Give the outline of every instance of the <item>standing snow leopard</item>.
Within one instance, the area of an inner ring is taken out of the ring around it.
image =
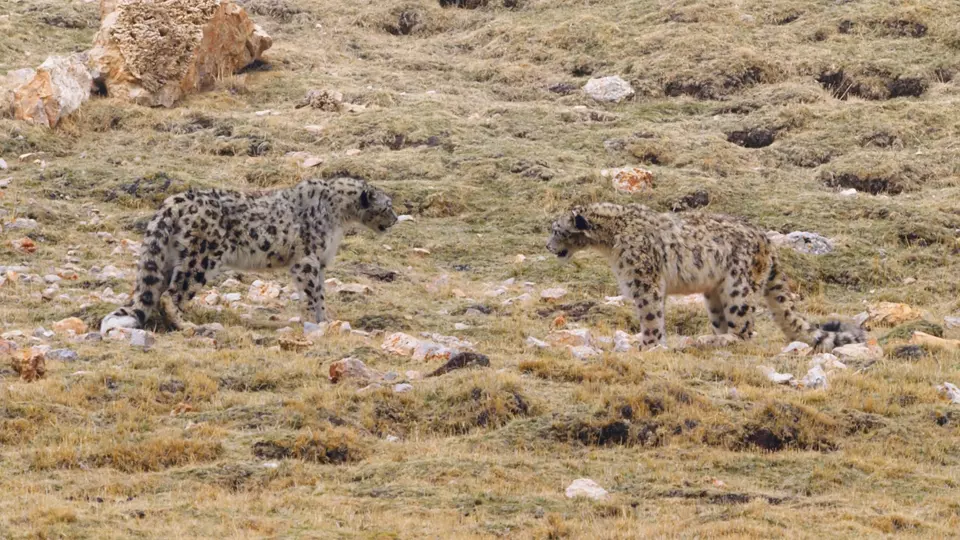
[[[703,293],[715,334],[731,333],[743,340],[751,337],[756,307],[753,295],[761,291],[777,323],[790,340],[802,341],[818,349],[828,351],[845,344],[865,342],[865,332],[855,325],[833,321],[821,325],[809,323],[797,310],[788,294],[786,279],[781,270],[776,250],[763,231],[740,219],[724,215],[693,213],[682,215],[655,212],[639,204],[621,205],[605,203],[573,207],[553,222],[547,249],[562,259],[569,259],[575,251],[593,247],[608,255],[623,295],[634,302],[642,330],[641,349],[665,343],[664,303],[667,295]]]
[[[171,324],[178,329],[194,326],[183,319],[184,304],[226,267],[242,270],[253,270],[289,267],[298,287],[306,297],[308,320],[321,322],[325,320],[324,273],[335,257],[346,225],[360,224],[377,233],[383,233],[397,222],[391,199],[386,193],[361,179],[341,176],[329,179],[309,179],[289,188],[253,194],[223,190],[188,191],[167,198],[149,224],[141,253],[132,302],[102,319],[101,334],[114,327],[141,328],[160,307]]]

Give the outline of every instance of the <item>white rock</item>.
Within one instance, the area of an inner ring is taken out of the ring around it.
[[[784,235],[775,231],[771,231],[767,233],[768,238],[776,245],[789,247],[799,252],[812,255],[820,255],[832,252],[834,248],[832,241],[825,237],[816,233],[797,231]]]
[[[937,387],[938,391],[947,397],[954,404],[960,404],[960,388],[948,382],[944,382],[943,384]]]
[[[839,196],[846,198],[851,198],[856,197],[858,192],[855,188],[851,188],[849,189],[843,190],[839,192]]]
[[[263,468],[272,469],[276,469],[280,466],[279,462],[275,461],[267,461],[269,462],[264,462],[262,465]]]
[[[632,96],[636,93],[629,83],[618,76],[607,76],[609,77],[596,78],[590,79],[583,88],[585,93],[597,101],[606,102],[619,102]]]
[[[54,128],[64,118],[76,111],[90,96],[92,85],[92,78],[84,64],[85,55],[73,55],[68,57],[50,56],[39,66],[34,77],[14,91],[13,104],[14,114],[17,119]]]
[[[553,345],[564,345],[572,347],[577,347],[581,346],[588,347],[592,347],[593,343],[592,336],[588,329],[566,329],[552,332],[546,337],[546,341]]]
[[[460,331],[467,330],[471,328],[471,326],[463,323],[455,323],[454,328],[455,330]]]
[[[634,341],[633,336],[621,330],[616,330],[614,337],[614,352],[628,352],[634,349]]]
[[[56,349],[47,352],[45,356],[47,360],[53,360],[63,362],[73,362],[78,360],[79,358],[78,354],[74,351],[69,349]]]
[[[860,360],[872,360],[882,358],[882,350],[878,347],[871,347],[863,343],[849,344],[833,349],[832,353],[841,359]]]
[[[793,380],[794,378],[793,374],[779,373],[776,370],[768,366],[757,366],[767,376],[768,380],[777,384],[786,384]]]
[[[960,328],[960,317],[952,316],[947,316],[943,319],[945,320],[945,324],[948,329],[955,329]]]
[[[108,265],[101,270],[98,277],[103,280],[108,279],[118,279],[120,280],[125,279],[126,275],[124,272],[112,265]]]
[[[353,283],[349,284],[345,284],[339,287],[337,290],[338,293],[342,293],[362,295],[367,295],[372,293],[372,290],[369,286],[357,283]]]
[[[569,348],[570,353],[575,357],[581,360],[583,360],[594,357],[601,354],[601,351],[591,346],[574,346]]]
[[[0,158],[0,170],[6,170],[8,169],[8,165],[6,161],[4,159]]]
[[[571,499],[579,497],[585,497],[594,500],[600,500],[604,499],[608,496],[608,492],[591,479],[581,478],[573,481],[566,489],[565,492],[566,497]]]
[[[548,348],[551,346],[546,342],[531,336],[528,336],[525,341],[525,345],[531,347],[542,349]]]
[[[46,329],[42,327],[37,327],[33,333],[33,337],[45,339],[50,339],[55,336],[55,332]]]
[[[419,339],[401,332],[397,332],[389,335],[385,338],[381,347],[384,351],[401,356],[412,356],[414,352],[419,344]]]
[[[532,300],[532,295],[525,293],[515,297],[504,300],[501,304],[504,306],[507,306],[515,304],[526,304]]]
[[[155,342],[155,338],[152,333],[141,329],[135,329],[130,332],[130,345],[136,347],[141,347],[145,349],[151,347]]]
[[[806,375],[801,379],[800,383],[804,388],[813,389],[824,389],[828,388],[827,375],[819,364],[810,369]]]
[[[231,303],[234,302],[239,302],[242,298],[242,293],[227,293],[222,296],[223,300]]]
[[[411,222],[416,221],[414,217],[410,215],[400,215],[398,216],[397,217],[397,221],[401,223],[404,222]]]
[[[788,355],[806,356],[812,351],[812,347],[808,344],[803,342],[796,341],[789,343],[783,350],[782,348],[781,354]]]
[[[396,393],[404,393],[412,391],[414,387],[408,383],[402,383],[394,385],[393,390]]]
[[[820,366],[826,370],[833,370],[838,369],[842,370],[847,369],[847,366],[834,355],[829,353],[822,353],[814,356],[809,363],[809,367]]]
[[[17,218],[11,222],[4,225],[3,227],[7,230],[31,230],[36,229],[39,225],[37,221],[33,219],[23,218]]]
[[[269,282],[264,282],[260,280],[256,280],[249,287],[247,296],[250,301],[258,303],[266,303],[279,297],[281,291],[280,287],[277,283]]]
[[[541,299],[545,301],[554,301],[558,300],[562,298],[568,294],[567,290],[563,288],[558,287],[556,288],[551,288],[543,290],[540,295]]]

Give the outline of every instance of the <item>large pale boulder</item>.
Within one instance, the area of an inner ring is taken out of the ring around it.
[[[36,69],[28,68],[10,71],[4,76],[0,78],[0,117],[13,116],[13,112],[14,92],[36,76]]]
[[[237,72],[259,58],[272,44],[272,39],[250,19],[244,9],[230,0],[102,0],[101,11],[105,14],[90,53],[90,67],[94,77],[109,95],[144,105],[171,107],[186,94],[211,88],[217,78]]]
[[[84,58],[81,54],[67,57],[50,56],[37,69],[32,77],[12,90],[12,105],[14,117],[29,122],[54,127],[64,118],[78,109],[90,97],[92,80],[84,64]],[[26,77],[31,70],[18,70],[7,77]]]

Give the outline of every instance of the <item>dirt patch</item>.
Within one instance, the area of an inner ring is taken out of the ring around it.
[[[306,13],[303,9],[296,5],[286,0],[238,0],[237,3],[241,5],[249,12],[253,14],[271,18],[279,22],[288,23],[294,20],[297,16]]]
[[[884,148],[899,147],[903,147],[903,141],[898,135],[883,131],[878,131],[862,137],[859,140],[861,146],[868,147]]]
[[[294,459],[325,464],[339,464],[358,461],[364,458],[366,452],[360,443],[355,433],[343,428],[332,428],[319,432],[304,433],[294,436],[275,439],[258,441],[253,445],[252,452],[256,458],[266,460]]]
[[[716,100],[738,91],[746,87],[752,86],[766,81],[765,70],[760,67],[750,67],[738,73],[732,74],[725,74],[714,77],[704,78],[689,77],[685,78],[675,78],[666,82],[663,87],[664,94],[669,97],[688,96],[703,100]]]
[[[553,84],[547,88],[548,91],[554,93],[562,95],[567,95],[572,94],[578,91],[579,87],[577,85],[570,83],[562,82]]]
[[[698,190],[685,195],[671,205],[671,211],[675,212],[679,212],[706,207],[710,202],[710,194],[705,190]]]
[[[592,301],[583,301],[578,303],[563,304],[538,310],[537,313],[541,318],[545,318],[560,314],[564,316],[569,321],[577,322],[586,319],[598,304]]]
[[[636,158],[642,163],[656,165],[670,165],[675,159],[674,153],[665,143],[658,141],[641,140],[631,144],[628,148],[628,152]]]
[[[817,80],[823,88],[829,90],[838,99],[845,100],[852,96],[858,97],[869,100],[883,100],[901,97],[919,97],[927,90],[929,83],[924,78],[893,76],[880,70],[870,70],[861,74],[848,73],[843,69],[828,69],[823,71],[818,75]]]
[[[757,494],[734,492],[718,492],[706,490],[689,490],[674,489],[652,495],[656,497],[691,499],[702,501],[711,504],[747,504],[759,499],[771,505],[778,505],[790,500],[788,497],[779,497],[761,494]]]
[[[459,353],[453,356],[449,361],[439,368],[427,375],[427,377],[434,377],[446,374],[452,371],[472,367],[490,367],[490,359],[485,355],[469,351]]]
[[[774,402],[761,408],[753,415],[753,419],[743,426],[742,435],[735,448],[742,450],[752,448],[772,452],[776,452],[788,449],[811,450],[824,452],[836,450],[839,445],[835,438],[840,424],[830,418],[804,406],[781,402]]]
[[[861,192],[865,192],[875,195],[881,194],[900,195],[904,190],[900,177],[867,171],[861,173],[824,171],[820,175],[821,180],[827,187],[848,189],[853,188]]]
[[[397,271],[386,269],[375,265],[364,263],[359,263],[350,267],[352,272],[381,282],[394,282],[399,275]]]
[[[402,318],[395,315],[383,314],[374,314],[372,315],[365,315],[356,320],[355,325],[359,329],[367,331],[382,330],[406,330],[410,328],[409,323]]]
[[[777,134],[776,129],[758,128],[750,128],[752,129],[734,131],[728,134],[727,141],[742,147],[754,149],[770,146],[775,141]]]
[[[189,186],[183,181],[164,172],[158,172],[146,176],[140,177],[128,184],[122,184],[118,187],[107,192],[104,197],[105,202],[115,201],[128,206],[141,206],[145,204],[157,208],[168,196],[187,190]]]
[[[413,34],[417,28],[421,26],[423,22],[423,16],[419,11],[412,9],[404,9],[397,15],[395,23],[389,23],[384,25],[384,29],[390,34],[399,36]]]

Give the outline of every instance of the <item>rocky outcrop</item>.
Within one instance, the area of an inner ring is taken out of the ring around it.
[[[102,0],[101,11],[106,13],[90,54],[90,69],[98,84],[108,95],[148,106],[172,106],[186,94],[211,88],[218,77],[235,73],[259,58],[272,44],[272,39],[246,15],[245,10],[230,0]]]
[[[12,91],[12,109],[15,118],[32,123],[55,127],[61,120],[75,111],[90,97],[92,80],[84,65],[84,58],[81,54],[68,57],[51,56],[38,67],[33,76]],[[10,74],[15,77],[26,77],[31,70],[19,70]]]

